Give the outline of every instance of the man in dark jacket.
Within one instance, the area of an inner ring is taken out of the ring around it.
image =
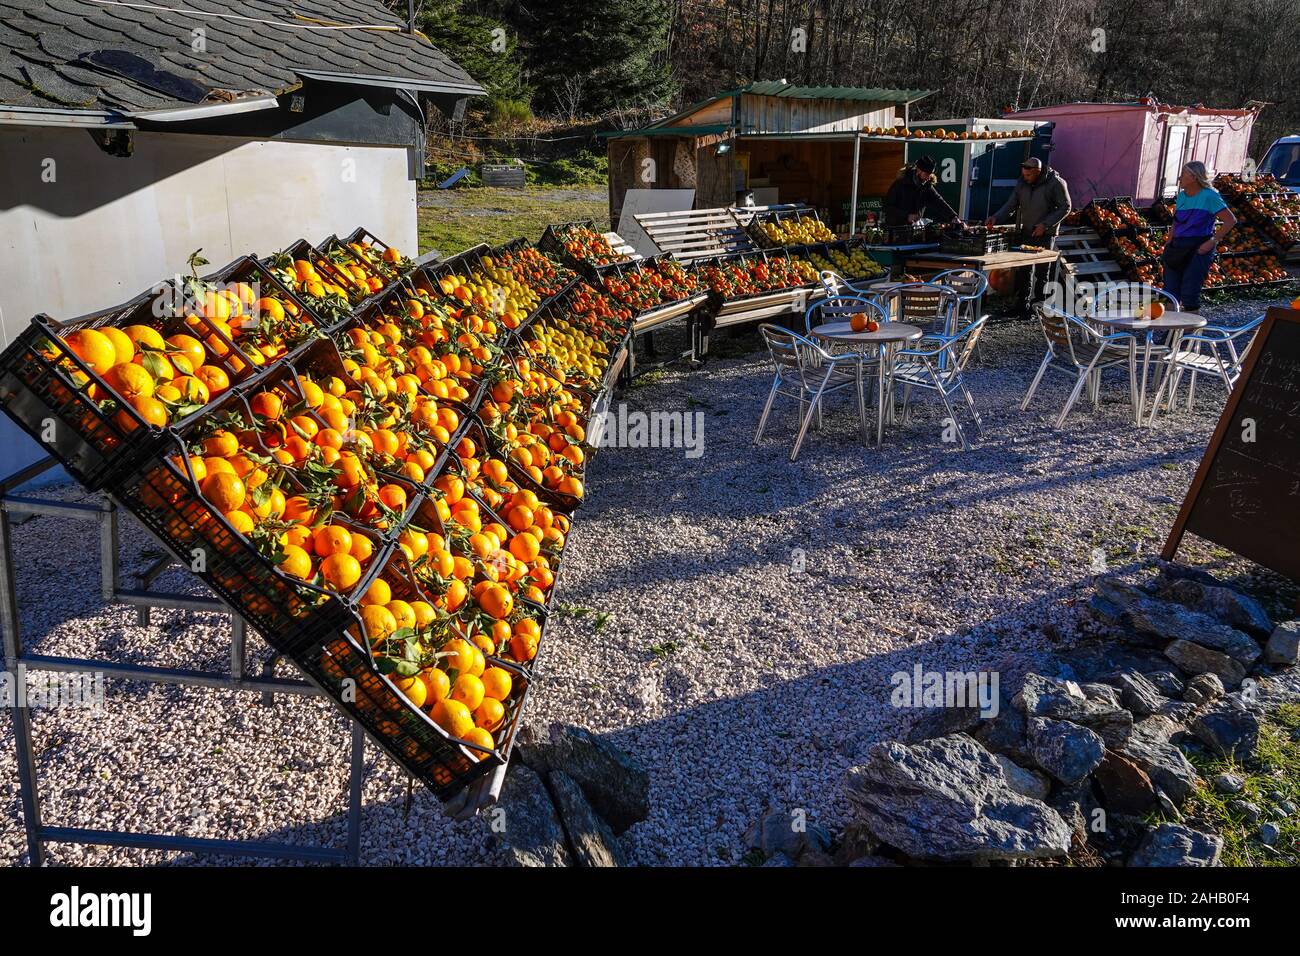
[[[914,163],[904,167],[889,188],[884,201],[885,226],[890,227],[912,224],[924,217],[928,211],[931,218],[941,222],[946,222],[957,219],[958,215],[935,189],[935,162],[931,156],[921,156]]]
[[[1021,243],[1047,246],[1058,231],[1060,224],[1070,210],[1070,199],[1066,182],[1054,170],[1044,167],[1042,161],[1036,157],[1027,159],[1022,165],[1022,177],[1015,187],[1011,196],[1001,208],[986,220],[986,226],[1014,221],[1019,229]]]

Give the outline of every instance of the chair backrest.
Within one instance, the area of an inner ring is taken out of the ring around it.
[[[919,326],[929,331],[937,324],[942,326],[943,334],[948,334],[959,303],[959,295],[953,288],[929,282],[903,284],[881,295],[887,306],[886,311],[893,315],[896,321]]]
[[[965,366],[973,354],[978,340],[986,325],[989,316],[979,316],[951,339],[947,346],[953,358],[946,371],[947,377],[960,376]]]
[[[834,322],[847,321],[855,314],[864,313],[880,322],[886,321],[886,314],[878,302],[866,296],[841,294],[829,296],[813,303],[805,312],[805,328],[809,332],[818,325]]]
[[[944,285],[954,290],[964,299],[980,298],[987,290],[989,283],[987,274],[979,270],[973,269],[953,269],[936,274],[928,280],[931,284]]]
[[[1224,335],[1221,344],[1225,346],[1229,354],[1230,362],[1230,374],[1234,376],[1239,373],[1242,365],[1258,337],[1257,330],[1265,319],[1265,315],[1260,315],[1240,326],[1210,326],[1209,328]],[[1244,338],[1245,342],[1239,348],[1238,341]]]
[[[823,270],[818,273],[819,283],[827,296],[835,296],[845,292],[853,293],[853,288],[845,278],[832,270]]]
[[[1130,282],[1115,282],[1100,288],[1088,313],[1092,315],[1109,312],[1121,312],[1135,314],[1154,301],[1160,301],[1165,308],[1174,311],[1181,311],[1180,301],[1166,290],[1142,283]]]
[[[1079,359],[1083,346],[1096,343],[1101,336],[1080,319],[1046,303],[1040,302],[1034,305],[1039,317],[1041,326],[1049,345],[1057,356],[1064,359],[1077,366],[1083,364]]]
[[[768,323],[762,323],[759,328],[771,358],[778,371],[783,369],[790,370],[802,367],[804,359],[800,351],[800,341],[802,337],[790,330]]]

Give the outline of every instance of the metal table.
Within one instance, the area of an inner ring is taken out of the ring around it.
[[[881,447],[887,406],[891,422],[893,416],[892,387],[888,384],[892,377],[892,353],[900,343],[918,340],[923,334],[923,329],[904,323],[890,322],[882,323],[876,331],[855,332],[849,322],[840,321],[828,323],[814,327],[811,331],[814,337],[833,343],[855,347],[866,346],[875,346],[878,358],[877,367],[877,415],[876,448]],[[860,362],[857,371],[859,388],[863,387],[862,368]]]
[[[1171,335],[1165,347],[1170,354],[1176,354],[1183,335],[1188,331],[1199,329],[1207,325],[1207,320],[1198,314],[1173,311],[1167,311],[1158,319],[1143,319],[1134,317],[1131,313],[1102,312],[1087,318],[1112,332],[1119,331],[1131,333],[1134,337],[1130,345],[1130,361],[1136,361],[1137,337],[1141,336],[1144,340],[1140,385],[1136,399],[1136,424],[1142,425],[1145,412],[1151,358],[1154,350],[1154,337],[1156,332],[1167,332]],[[1158,396],[1171,369],[1167,366],[1157,386],[1156,395]],[[1153,424],[1159,403],[1153,403],[1146,425]]]

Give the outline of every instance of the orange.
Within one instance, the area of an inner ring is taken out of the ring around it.
[[[393,600],[385,606],[393,616],[397,624],[397,629],[414,629],[416,622],[415,612],[410,604],[401,600]]]
[[[315,518],[316,510],[305,497],[301,496],[288,497],[285,504],[284,520],[292,522],[300,522],[304,524],[310,524]],[[306,530],[308,540],[312,540],[312,535],[309,529],[303,529]]]
[[[532,509],[523,505],[516,505],[509,510],[506,517],[507,522],[511,528],[517,531],[523,531],[533,526],[534,518]]]
[[[255,310],[257,314],[269,316],[273,322],[277,322],[282,321],[285,316],[284,308],[278,300],[268,297],[262,297],[255,302]]]
[[[312,575],[312,564],[310,556],[300,547],[293,545],[285,545],[283,549],[283,559],[278,566],[282,572],[302,580],[309,580]]]
[[[494,739],[489,731],[482,727],[476,726],[459,737],[464,740],[489,750],[495,749]],[[472,751],[475,759],[480,760],[486,759],[489,755],[479,751]]]
[[[540,552],[540,543],[534,535],[528,532],[521,532],[511,538],[509,546],[510,553],[521,561],[530,562],[537,558]]]
[[[483,591],[478,603],[485,613],[494,618],[503,618],[508,617],[513,607],[513,599],[509,591],[500,585],[493,584]]]
[[[407,497],[405,489],[395,484],[385,484],[379,490],[379,500],[387,507],[395,511],[404,511],[407,505]]]
[[[154,383],[152,378],[142,366],[130,364],[112,366],[105,377],[108,384],[121,397],[131,403],[138,397],[148,398],[154,394]]]
[[[117,364],[117,351],[111,339],[102,332],[92,329],[82,329],[69,333],[64,339],[64,344],[93,372],[102,376]]]
[[[365,562],[369,560],[373,553],[374,547],[372,542],[369,538],[362,534],[353,534],[350,555],[359,562]]]
[[[352,536],[347,529],[337,525],[326,525],[317,529],[313,536],[313,544],[317,554],[323,556],[338,554],[347,554],[351,552],[352,544]]]
[[[397,622],[393,615],[386,607],[375,604],[364,606],[361,613],[362,622],[369,640],[372,645],[380,642],[397,630]]]
[[[246,489],[243,480],[233,473],[218,472],[207,476],[201,487],[203,496],[219,510],[223,512],[235,511],[242,506],[246,497]]]
[[[438,701],[431,710],[430,715],[434,722],[451,736],[460,739],[466,738],[468,734],[476,730],[471,712],[463,703],[447,698]]]
[[[500,700],[488,697],[484,699],[479,706],[473,713],[476,726],[490,732],[497,729],[501,724],[504,718],[504,707]]]
[[[421,673],[421,677],[425,683],[427,692],[426,699],[435,703],[447,697],[450,691],[450,685],[449,678],[445,671],[435,667],[426,669]]]
[[[387,581],[379,576],[369,587],[361,599],[361,603],[366,606],[377,605],[382,606],[388,604],[392,599],[391,588]]]
[[[126,327],[122,331],[134,345],[137,352],[147,349],[160,352],[165,351],[165,341],[159,332],[151,327],[139,324]]]
[[[449,655],[441,660],[443,665],[449,669],[454,669],[462,673],[466,673],[472,670],[475,659],[474,655],[476,650],[468,641],[462,638],[455,638],[441,649]]]
[[[344,593],[348,592],[356,585],[361,575],[361,569],[358,559],[348,554],[334,554],[326,557],[321,561],[320,571],[324,578],[326,585],[332,589]]]
[[[241,534],[246,535],[250,534],[254,529],[255,525],[252,516],[246,512],[241,510],[225,513],[225,517],[234,529]]]
[[[475,710],[484,700],[484,686],[480,678],[469,673],[462,673],[457,678],[452,688],[450,698],[461,702],[471,711]]]
[[[206,351],[202,343],[197,339],[189,335],[179,334],[165,339],[170,358],[183,357],[189,362],[191,371],[195,370],[204,365],[206,357]]]
[[[410,603],[416,622],[415,627],[420,630],[425,630],[432,626],[436,619],[436,612],[432,605],[424,601],[414,601]]]
[[[194,370],[194,376],[207,386],[211,395],[215,397],[228,390],[230,386],[230,379],[226,372],[219,367],[211,365],[204,365]]]
[[[116,364],[131,363],[135,353],[135,346],[131,339],[120,329],[113,327],[104,327],[98,330],[110,340],[114,347],[116,355]]]
[[[280,397],[272,392],[265,391],[255,394],[250,401],[250,407],[254,413],[272,421],[278,420],[282,414],[283,403]]]
[[[511,674],[503,668],[497,667],[487,668],[481,678],[484,693],[487,698],[503,701],[509,698],[513,684],[513,680]]]
[[[407,697],[415,707],[422,708],[427,700],[428,687],[419,675],[404,677],[395,674],[392,678],[393,682],[397,689]]]

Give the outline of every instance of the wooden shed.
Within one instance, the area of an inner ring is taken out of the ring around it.
[[[720,94],[647,127],[608,133],[610,223],[618,224],[628,189],[693,189],[696,209],[731,205],[739,190],[754,189],[761,204],[802,202],[823,210],[833,224],[846,221],[853,189],[854,152],[859,149],[857,197],[882,197],[905,160],[906,141],[892,137],[856,139],[865,130],[887,130],[907,125],[910,105],[933,91],[872,88],[796,86],[783,81],[758,81]]]

